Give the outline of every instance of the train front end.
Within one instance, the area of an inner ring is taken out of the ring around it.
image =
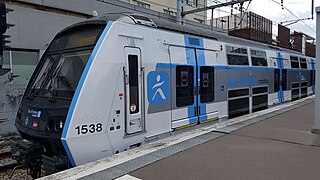
[[[24,93],[14,124],[24,140],[10,142],[13,156],[14,160],[15,159],[28,169],[28,171],[33,178],[41,177],[41,168],[48,174],[60,171],[71,167],[61,139],[64,126],[72,100],[82,75],[98,41],[108,21],[100,20],[92,20],[71,26],[57,34],[48,47],[37,66]]]

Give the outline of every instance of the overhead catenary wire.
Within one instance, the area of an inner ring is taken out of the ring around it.
[[[227,3],[222,3],[215,5],[213,5],[202,8],[195,9],[187,11],[181,12],[181,15],[184,16],[186,15],[195,13],[204,11],[208,10],[227,6],[237,4],[239,3],[242,4],[247,1],[251,1],[249,0],[232,0],[234,1],[225,2]]]
[[[314,29],[302,20],[289,9],[285,6],[282,7],[286,10],[292,15],[296,18],[297,18],[298,21],[303,23],[307,28],[308,26],[308,29],[314,31],[312,32],[316,32],[315,29]],[[273,2],[281,6],[281,3],[278,2],[274,0],[270,0]]]
[[[245,10],[243,15],[242,16],[238,25],[240,25],[241,24],[243,19],[246,14],[251,2],[251,0],[250,0]]]
[[[226,8],[230,8],[231,10],[231,12],[224,10],[220,8],[217,8],[214,10],[226,13],[232,15],[236,15],[234,16],[241,17],[236,14],[233,14],[233,10],[240,11],[242,10],[235,7],[233,5],[230,7],[231,6],[226,6]],[[212,3],[218,4],[219,3],[223,3],[222,1],[216,0],[212,0]],[[245,10],[246,12],[249,6],[252,1],[253,0],[250,0],[248,4],[247,9]]]
[[[297,21],[303,23],[305,31],[306,33],[308,28],[311,32],[316,32],[314,28],[309,25],[305,22],[302,20],[307,20],[307,18],[305,19],[300,18],[291,10],[287,7],[285,6],[283,6],[285,10],[285,11],[282,11],[283,17],[288,17],[286,18],[282,18],[284,19],[288,19],[289,17],[290,16],[286,16],[289,14],[300,20]],[[281,3],[276,1],[277,0],[269,0],[269,6],[270,4],[270,3],[274,3],[281,6]],[[222,0],[212,0],[212,3],[221,3]],[[229,12],[227,12],[221,9],[216,9],[217,11],[221,11],[225,13],[233,15]],[[235,7],[227,7],[229,8],[237,10],[240,10]],[[274,22],[278,24],[282,24],[281,23],[274,20],[271,20]],[[286,11],[290,13],[283,13]],[[270,13],[269,15],[269,19],[271,19],[270,17]],[[291,20],[292,23],[295,20]],[[289,24],[286,26],[290,25],[292,24]]]
[[[159,6],[166,7],[168,6],[166,6],[162,3],[157,2],[148,0],[143,0],[143,2],[150,3],[151,4],[155,4]],[[205,7],[208,5],[206,4],[199,3],[201,2],[199,0],[197,4],[199,6],[193,6],[194,7],[198,8],[201,7]],[[188,5],[192,6],[192,3],[187,3],[187,0],[183,0],[181,1]],[[175,8],[170,8],[173,9],[177,9]]]

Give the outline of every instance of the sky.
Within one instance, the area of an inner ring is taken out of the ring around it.
[[[278,23],[285,21],[293,20],[297,19],[294,14],[300,18],[307,18],[311,17],[311,4],[312,0],[283,0],[283,4],[285,8],[289,9],[294,15],[292,15],[288,10],[284,9],[278,4],[276,2],[280,3],[281,0],[252,0],[248,8],[248,10],[260,15],[273,21]],[[298,21],[300,22],[287,26],[291,29],[300,32],[302,32],[312,37],[316,38],[316,21],[315,19],[316,13],[314,13],[314,19],[312,20]],[[230,15],[231,9],[230,7],[226,7],[214,11],[214,18],[216,17]],[[320,6],[320,0],[314,0],[314,6],[316,7]],[[214,0],[208,0],[208,6],[213,5]],[[277,33],[276,27],[277,26],[273,26],[273,31]],[[208,18],[212,17],[210,11],[208,11]],[[246,8],[249,2],[245,2],[244,7]],[[226,2],[226,0],[215,0],[222,2]],[[233,6],[238,8],[238,5]]]

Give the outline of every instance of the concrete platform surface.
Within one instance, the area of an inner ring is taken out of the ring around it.
[[[313,126],[314,112],[314,95],[300,100],[279,105],[262,111],[231,119],[208,123],[172,133],[169,137],[154,141],[140,147],[131,149],[127,151],[107,157],[54,174],[40,178],[44,180],[61,179],[79,179],[83,180],[100,179],[134,180],[141,179],[272,179],[318,179],[320,174],[317,170],[319,167],[319,150],[320,135],[311,134],[310,132]]]
[[[300,107],[237,130],[220,137],[161,160],[132,172],[129,175],[136,178],[143,179],[173,179],[177,180],[196,179],[281,179],[320,179],[320,135],[310,133],[314,123],[314,104],[313,102]]]

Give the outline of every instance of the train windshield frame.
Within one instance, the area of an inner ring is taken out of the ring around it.
[[[57,35],[52,42],[45,54],[42,58],[30,83],[26,92],[28,98],[39,97],[45,97],[51,99],[55,98],[72,99],[84,69],[99,38],[100,37],[105,26],[101,25],[87,25],[85,26],[78,26],[67,30]]]

